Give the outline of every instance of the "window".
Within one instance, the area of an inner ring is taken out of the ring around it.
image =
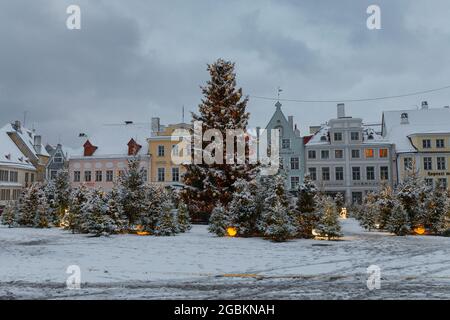
[[[295,189],[294,190],[298,188],[300,182],[300,178],[298,176],[294,176],[292,177],[291,178],[291,189]]]
[[[29,177],[29,173],[27,173],[29,172],[25,173],[25,182],[28,187]]]
[[[12,200],[18,200],[20,196],[21,192],[22,191],[18,189],[14,189],[12,195]]]
[[[57,176],[57,171],[55,170],[51,170],[50,174],[50,178],[51,180],[55,180]]]
[[[380,169],[380,179],[383,180],[389,180],[389,168],[386,166],[381,166]]]
[[[312,181],[316,181],[317,179],[317,169],[315,168],[309,168],[308,170],[310,177]]]
[[[308,153],[308,158],[311,159],[316,159],[316,151],[314,150],[309,150]]]
[[[372,166],[368,167],[366,167],[366,179],[370,181],[373,180],[375,180],[375,168]]]
[[[80,182],[81,178],[81,174],[80,171],[74,171],[74,182]]]
[[[322,150],[321,153],[321,159],[329,159],[329,150]]]
[[[330,179],[330,168],[328,167],[323,167],[322,170],[322,180],[325,181],[329,181]]]
[[[10,190],[8,189],[2,189],[0,192],[0,200],[5,201],[11,200],[10,199]]]
[[[30,176],[30,182],[33,183],[34,183],[35,177],[34,173],[31,173]]]
[[[374,156],[374,149],[365,149],[365,157],[368,158],[373,158]]]
[[[95,180],[97,182],[101,182],[103,179],[103,172],[101,171],[96,171],[96,175]]]
[[[424,164],[423,162],[424,166],[424,170],[432,170],[432,158],[430,157],[425,157],[423,158]]]
[[[179,156],[179,148],[178,144],[174,144],[173,146],[172,144],[172,155]]]
[[[431,148],[431,140],[429,139],[423,139],[422,142],[423,143],[423,147],[424,149],[429,148]]]
[[[84,181],[86,182],[90,182],[92,178],[91,173],[91,171],[85,171],[84,174]]]
[[[0,181],[7,182],[9,181],[9,172],[5,170],[0,170]]]
[[[437,182],[438,182],[438,187],[442,188],[447,189],[447,178],[439,178]]]
[[[445,144],[444,139],[437,139],[436,142],[436,148],[444,148],[445,146]]]
[[[337,150],[335,150],[335,159],[343,159],[343,150],[339,149]]]
[[[336,181],[343,181],[344,179],[344,168],[342,167],[336,167],[335,170],[335,177]]]
[[[412,170],[413,168],[413,162],[412,158],[408,157],[406,158],[404,158],[404,170]]]
[[[342,141],[343,139],[342,133],[340,132],[335,132],[334,135],[334,141]]]
[[[426,186],[433,187],[433,179],[431,178],[426,178],[425,181]]]
[[[284,169],[284,164],[283,159],[281,156],[279,159],[279,169],[282,170]]]
[[[292,158],[291,159],[291,169],[294,170],[299,170],[299,159],[298,157],[294,157]]]
[[[106,173],[106,181],[108,182],[112,182],[114,177],[113,170],[107,170]]]
[[[63,162],[63,158],[61,152],[60,154],[59,152],[55,154],[53,161],[56,163],[61,163]]]
[[[180,178],[179,173],[179,169],[178,167],[174,167],[173,169],[172,167],[172,181],[175,182],[179,182]]]
[[[379,150],[379,157],[382,158],[387,158],[388,156],[388,149],[383,148]]]
[[[165,168],[158,168],[158,182],[164,182],[165,180]]]
[[[282,139],[282,149],[290,149],[290,139]]]
[[[16,182],[17,184],[18,180],[18,172],[16,171],[10,171],[10,182]]]
[[[437,157],[437,170],[446,170],[446,161],[445,157]]]
[[[360,204],[362,203],[362,192],[352,192],[352,203],[357,204],[355,203]]]
[[[357,181],[361,179],[361,176],[360,167],[352,167],[352,179],[355,181]]]
[[[352,155],[353,160],[354,159],[356,159],[360,158],[360,151],[359,149],[355,149],[351,151]]]
[[[165,149],[163,145],[159,145],[158,148],[158,157],[164,157],[165,153]]]
[[[143,171],[143,176],[144,182],[147,182],[148,180],[148,171],[149,170],[145,169]]]
[[[354,141],[358,141],[359,139],[359,132],[351,132],[351,140]]]

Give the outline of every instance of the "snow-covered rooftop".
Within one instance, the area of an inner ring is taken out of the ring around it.
[[[35,170],[35,167],[31,163],[27,157],[23,154],[17,146],[8,135],[8,132],[11,127],[7,125],[0,129],[0,166],[8,166],[26,169]]]
[[[413,134],[434,133],[450,133],[450,108],[428,108],[430,109],[409,110],[387,111],[383,112],[383,134],[384,138],[389,140],[396,145],[396,152],[414,152],[415,150],[408,137]],[[402,115],[408,117],[402,123]]]
[[[363,125],[363,144],[386,143],[390,143],[386,139],[381,136],[375,129],[373,125]],[[306,145],[308,146],[317,145],[326,145],[330,144],[329,139],[329,133],[330,129],[331,129],[329,125],[322,125],[321,129],[316,133],[312,137]]]
[[[131,139],[134,139],[138,144],[142,146],[138,153],[140,155],[144,155],[148,154],[148,147],[147,138],[151,136],[150,124],[146,125],[142,124],[125,124],[123,125],[105,125],[101,127],[91,136],[86,137],[81,140],[78,148],[74,149],[65,148],[64,151],[69,153],[69,157],[78,157],[83,156],[84,149],[83,148],[84,143],[88,140],[92,144],[98,148],[95,152],[93,156],[124,156],[128,154],[128,144]]]
[[[40,147],[40,151],[36,150],[34,143],[35,136],[37,136],[33,130],[27,128],[22,126],[17,130],[14,128],[13,124],[9,123],[2,128],[6,130],[6,132],[13,133],[15,133],[23,142],[30,151],[31,152],[38,158],[39,155],[48,157],[50,156],[46,150],[43,144],[41,143]]]

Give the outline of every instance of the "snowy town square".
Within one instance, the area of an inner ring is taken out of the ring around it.
[[[277,244],[258,239],[218,238],[208,234],[205,226],[196,226],[188,233],[167,239],[154,237],[118,236],[102,239],[70,234],[57,229],[46,230],[0,229],[0,258],[2,262],[0,292],[0,299],[383,299],[450,299],[450,239],[439,237],[411,236],[399,238],[385,233],[365,232],[351,218],[343,222],[344,236],[341,241],[327,242],[312,240],[298,240]],[[81,288],[77,290],[67,290],[66,280],[69,276],[66,272],[69,265],[79,265],[81,272]],[[372,265],[379,266],[381,273],[380,289],[369,290],[367,283],[370,276],[366,269]]]
[[[246,316],[246,311],[278,320],[293,307],[297,313],[305,310],[295,304],[315,303],[316,317],[324,317],[321,309],[341,313],[334,307],[321,307],[336,302],[347,312],[348,304],[409,300],[411,307],[397,309],[415,311],[419,300],[443,304],[450,299],[450,81],[449,0],[436,0],[430,3],[402,0],[339,0],[261,0],[257,1],[223,0],[102,0],[1,0],[0,9],[0,302],[6,306],[33,300],[58,300],[58,304],[81,304],[54,315],[64,314],[74,309],[84,311],[80,300],[104,300],[132,316],[154,316],[153,311],[162,311],[176,319],[222,315],[218,306],[222,306],[227,316]],[[136,300],[148,306],[120,307]],[[385,312],[385,308],[370,306],[366,310]]]

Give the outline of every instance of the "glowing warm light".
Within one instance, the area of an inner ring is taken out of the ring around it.
[[[380,228],[380,224],[375,224],[375,226],[378,230]]]
[[[150,233],[146,231],[143,231],[144,227],[141,225],[137,225],[136,228],[136,234],[140,236],[146,236],[150,235]]]
[[[343,219],[347,219],[347,208],[343,207],[344,208],[341,208],[340,214],[340,218]]]
[[[314,228],[312,231],[312,235],[317,236],[319,236],[319,234]]]
[[[227,231],[227,235],[231,237],[235,237],[237,234],[237,228],[233,227],[228,227],[226,231]]]
[[[420,227],[416,227],[414,230],[415,233],[419,235],[423,235],[425,232],[426,231],[424,227],[422,226],[418,226]]]

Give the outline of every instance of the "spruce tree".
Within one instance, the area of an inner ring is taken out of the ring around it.
[[[49,209],[46,196],[43,190],[42,189],[38,189],[38,200],[36,208],[35,207],[34,227],[39,228],[47,228],[50,226],[51,220],[51,216],[49,213]]]
[[[108,235],[114,232],[116,228],[113,220],[107,213],[108,208],[104,194],[101,190],[96,189],[91,191],[87,200],[82,207],[83,216],[81,227],[82,232],[88,233],[92,234],[96,236]]]
[[[258,222],[258,227],[260,231],[265,237],[275,241],[283,241],[294,236],[297,230],[297,224],[289,207],[289,201],[287,193],[286,193],[283,175],[279,174],[273,177],[273,188],[267,198],[265,199],[263,212]]]
[[[393,233],[398,236],[403,236],[409,234],[411,231],[410,222],[408,212],[404,208],[400,201],[395,201],[392,209],[392,213],[388,221],[386,228],[388,231]]]
[[[2,224],[3,224],[11,228],[15,225],[16,221],[16,208],[12,202],[9,202],[5,207],[3,212],[1,216],[2,220]]]
[[[319,221],[319,217],[316,213],[316,197],[318,193],[318,189],[314,183],[311,179],[309,175],[306,175],[303,183],[299,186],[296,209],[296,218],[298,226],[298,236],[302,238],[312,238],[312,231],[317,225]]]
[[[82,232],[83,214],[83,207],[84,203],[88,200],[90,192],[83,184],[73,190],[71,194],[70,202],[70,206],[68,211],[65,215],[64,220],[64,228],[72,231],[72,233],[78,232]]]
[[[173,208],[173,204],[170,200],[166,198],[163,202],[160,207],[160,211],[158,217],[158,222],[154,232],[156,236],[171,236],[177,233],[178,230],[176,222]]]
[[[387,224],[389,219],[392,214],[392,210],[394,206],[395,198],[392,188],[388,184],[384,184],[381,188],[380,192],[379,192],[377,204],[378,204],[380,229],[386,229]]]
[[[433,192],[428,194],[426,200],[426,212],[427,210],[425,227],[430,230],[430,232],[435,234],[439,234],[446,229],[446,215],[448,210],[447,205],[447,192],[441,187],[437,187]]]
[[[213,233],[220,237],[221,237],[225,236],[227,231],[226,230],[229,225],[229,223],[227,219],[228,217],[226,210],[220,201],[218,201],[210,216],[208,228],[209,232]]]
[[[315,230],[321,237],[325,237],[329,240],[335,239],[341,237],[342,235],[341,227],[339,221],[339,216],[337,212],[335,203],[333,199],[327,196],[322,196],[318,201],[318,213],[320,216],[320,220]]]
[[[54,224],[58,226],[60,222],[69,206],[70,202],[71,189],[69,179],[69,174],[67,169],[63,169],[57,173],[55,180],[53,181],[54,191],[54,204],[53,205],[55,209]]]
[[[424,180],[419,176],[417,172],[413,171],[409,171],[403,182],[398,187],[397,196],[401,203],[408,216],[408,220],[410,224],[410,228],[413,229],[417,227],[423,227],[425,223],[426,217],[426,211],[424,203],[427,195],[431,190],[426,185]]]
[[[141,231],[150,233],[151,234],[155,234],[161,215],[163,211],[163,206],[166,200],[167,196],[165,191],[163,187],[158,185],[148,185],[145,189],[145,198],[143,204],[143,210],[140,215],[137,223],[140,227]]]
[[[372,192],[365,197],[362,205],[363,209],[360,218],[360,222],[361,226],[370,231],[376,228],[377,225],[379,225],[379,214],[380,212],[378,204],[378,195]]]
[[[19,210],[18,221],[19,225],[23,226],[32,227],[35,225],[35,219],[37,212],[38,207],[41,201],[42,192],[40,189],[43,187],[39,184],[36,183],[31,186],[25,190],[23,194],[23,198],[20,202],[20,206]]]
[[[203,161],[200,165],[194,163],[186,166],[186,172],[184,176],[184,182],[186,186],[182,195],[185,202],[189,207],[190,213],[207,219],[213,210],[218,200],[226,207],[232,199],[234,191],[233,185],[238,179],[251,180],[253,173],[253,166],[249,165],[248,148],[248,140],[245,141],[245,161],[241,164],[237,164],[237,151],[236,142],[234,142],[234,152],[229,158],[234,160],[234,164],[227,164],[226,149],[227,151],[226,131],[230,129],[235,130],[242,130],[245,134],[249,116],[246,107],[248,99],[242,97],[242,88],[236,88],[236,76],[234,72],[234,63],[220,59],[207,67],[211,78],[202,89],[204,97],[199,107],[199,114],[193,114],[193,120],[202,123],[202,137],[205,130],[214,129],[221,132],[223,140],[223,149],[222,163],[207,164]],[[211,142],[205,142],[201,145],[203,151]],[[220,153],[222,150],[214,150]]]
[[[127,230],[128,224],[126,217],[124,215],[122,206],[120,201],[120,197],[117,189],[113,188],[111,192],[106,195],[106,213],[112,220],[112,225],[115,228],[109,233],[119,233]]]
[[[131,225],[135,225],[138,221],[146,209],[145,203],[146,201],[146,191],[147,189],[145,181],[145,172],[143,168],[140,168],[140,163],[139,158],[134,158],[128,161],[128,168],[120,178],[118,189],[120,195],[122,208],[126,217]]]
[[[233,184],[234,191],[232,200],[229,204],[228,209],[228,219],[230,223],[229,227],[236,227],[238,236],[253,236],[257,231],[257,222],[258,216],[256,215],[255,200],[250,190],[250,183],[243,179],[239,179]]]
[[[191,229],[191,222],[189,213],[187,205],[182,201],[179,201],[178,205],[177,216],[176,214],[178,232],[179,232],[183,233]]]

